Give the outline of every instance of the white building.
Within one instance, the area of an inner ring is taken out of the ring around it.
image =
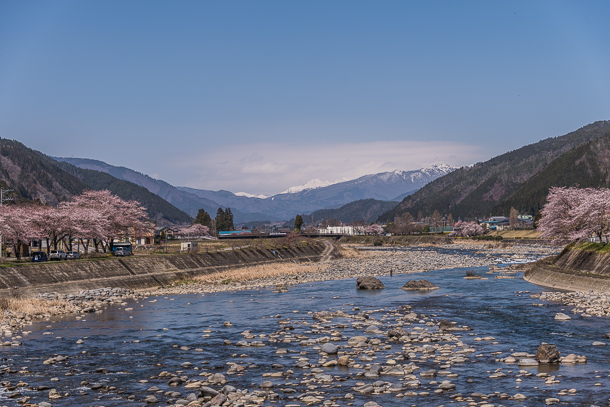
[[[317,231],[321,234],[332,234],[353,235],[363,235],[363,227],[357,226],[356,227],[352,226],[327,226],[327,229],[320,229]]]

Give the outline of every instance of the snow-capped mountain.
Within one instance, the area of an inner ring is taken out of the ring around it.
[[[297,193],[302,191],[307,190],[315,189],[328,186],[334,184],[331,182],[318,179],[313,179],[303,185],[291,187],[284,191],[279,194],[284,194]]]
[[[440,164],[412,171],[395,171],[366,175],[356,179],[337,183],[313,189],[305,189],[298,192],[277,194],[273,198],[274,204],[281,204],[282,209],[294,208],[295,213],[307,213],[324,208],[336,208],[348,203],[363,199],[371,198],[384,201],[392,201],[407,193],[414,192],[430,182],[457,169],[446,164]]]
[[[251,194],[244,192],[239,192],[235,193],[236,196],[240,196],[250,198],[255,198],[264,199],[269,198],[269,196],[261,194]]]

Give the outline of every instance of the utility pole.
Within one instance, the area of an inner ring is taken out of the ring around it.
[[[3,203],[6,201],[10,201],[15,199],[12,198],[6,198],[5,199],[4,194],[9,192],[13,192],[15,190],[5,190],[0,188],[0,206],[3,206]],[[3,246],[2,237],[0,234],[0,260],[2,257],[2,250]]]

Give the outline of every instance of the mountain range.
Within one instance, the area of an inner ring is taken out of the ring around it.
[[[537,143],[525,146],[469,167],[463,167],[433,181],[401,201],[399,205],[380,216],[378,222],[391,222],[395,217],[407,212],[416,217],[421,212],[424,216],[432,214],[435,209],[442,214],[452,214],[454,219],[472,218],[493,215],[507,215],[513,206],[522,213],[536,214],[543,205],[550,186],[602,186],[608,183],[608,162],[610,155],[607,138],[610,133],[610,121],[598,121],[560,137],[548,138]]]
[[[264,198],[241,193],[239,195],[225,190],[214,191],[183,187],[175,187],[163,181],[124,167],[118,167],[96,160],[77,158],[63,158],[55,157],[59,161],[67,162],[79,168],[105,172],[117,178],[135,183],[156,194],[192,216],[196,215],[198,209],[203,208],[213,216],[218,208],[230,207],[237,223],[259,220],[275,220],[290,219],[298,213],[308,214],[317,210],[338,208],[351,202],[369,198],[386,201],[395,201],[396,197],[406,193],[411,193],[435,179],[451,172],[456,168],[446,165],[437,165],[413,171],[397,171],[368,175],[352,180],[324,186],[308,183],[305,188],[294,188],[296,192],[279,194]]]
[[[96,190],[107,189],[124,199],[136,200],[147,207],[149,216],[163,223],[189,223],[200,209],[205,209],[213,218],[219,207],[231,207],[236,223],[266,220],[274,221],[294,218],[297,213],[303,215],[313,214],[314,219],[332,218],[345,222],[357,220],[388,222],[404,213],[431,215],[436,209],[443,214],[452,213],[454,219],[470,219],[487,215],[507,215],[513,206],[521,213],[535,214],[543,207],[550,186],[606,187],[610,186],[610,121],[598,121],[563,136],[546,139],[503,154],[484,162],[457,169],[446,165],[436,165],[414,171],[394,171],[368,175],[352,180],[327,185],[326,181],[314,180],[270,197],[224,191],[214,191],[174,186],[128,168],[113,166],[98,160],[75,158],[53,158],[31,149],[14,140],[0,139],[0,188],[14,190],[11,197],[18,201],[34,201],[54,205],[88,189]]]

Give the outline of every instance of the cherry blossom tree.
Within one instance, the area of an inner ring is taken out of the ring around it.
[[[484,234],[485,232],[484,228],[475,222],[467,222],[459,221],[453,226],[453,231],[448,235],[451,237],[471,237]]]
[[[126,201],[106,190],[101,191],[86,191],[80,195],[74,197],[68,206],[74,208],[85,209],[96,212],[96,214],[89,214],[89,219],[94,221],[97,219],[100,223],[92,226],[90,223],[86,231],[94,236],[93,241],[97,251],[100,244],[104,252],[111,246],[114,239],[123,237],[140,236],[149,232],[151,227],[144,221],[147,219],[146,209],[135,201]]]
[[[364,228],[364,233],[369,234],[375,235],[379,235],[383,233],[384,232],[383,228],[379,225],[375,224],[371,225],[370,225]]]
[[[201,224],[196,223],[194,224],[188,228],[182,229],[181,232],[182,233],[187,236],[192,237],[190,236],[195,237],[210,236],[209,227],[205,226]]]
[[[541,218],[538,224],[538,228],[543,238],[566,239],[573,241],[583,240],[595,235],[601,240],[610,233],[610,189],[604,188],[597,189],[591,188],[575,188],[555,187],[550,189],[547,201],[541,212]]]
[[[21,248],[22,244],[35,237],[39,232],[35,226],[31,221],[32,207],[23,207],[12,205],[4,205],[0,207],[0,233],[7,242],[11,242],[13,246],[13,251],[18,260],[21,256]]]

